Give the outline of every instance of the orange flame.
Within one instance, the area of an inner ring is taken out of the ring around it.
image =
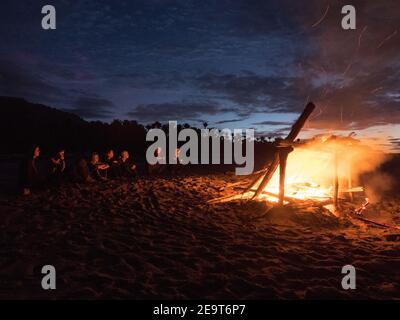
[[[377,153],[368,148],[359,146],[356,140],[352,141],[348,139],[334,139],[325,136],[312,143],[296,147],[294,151],[289,156],[286,169],[285,190],[285,197],[304,200],[309,199],[320,201],[325,201],[333,198],[334,181],[336,173],[339,181],[340,190],[341,194],[350,188],[361,190],[363,188],[355,188],[350,181],[356,184],[360,175],[364,172],[369,171],[375,168],[383,161],[384,157],[382,153]],[[273,202],[278,202],[277,196],[279,193],[279,170],[277,170],[269,183],[264,189],[264,191],[260,198]]]

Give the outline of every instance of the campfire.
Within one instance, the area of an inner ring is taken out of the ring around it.
[[[339,214],[341,201],[354,201],[355,197],[365,201],[364,189],[360,184],[360,175],[378,166],[382,159],[382,154],[374,152],[367,146],[363,146],[360,141],[353,138],[353,133],[348,136],[321,135],[307,141],[295,141],[298,135],[315,108],[314,104],[309,103],[293,126],[288,136],[275,142],[275,152],[272,161],[268,162],[263,169],[255,173],[252,182],[238,195],[216,199],[212,202],[228,201],[235,199],[251,199],[271,202],[283,205],[291,202],[306,201],[311,201],[323,206],[335,214]]]
[[[312,139],[309,143],[291,145],[294,150],[290,153],[285,164],[286,167],[281,166],[280,169],[275,171],[267,185],[261,191],[259,198],[272,202],[284,204],[292,200],[311,200],[319,202],[326,205],[332,212],[338,212],[339,200],[346,200],[353,201],[357,192],[363,194],[364,188],[358,185],[360,174],[366,169],[358,166],[359,160],[368,150],[360,146],[358,141],[350,137],[323,136]],[[252,190],[257,190],[262,181],[262,176],[253,186]]]

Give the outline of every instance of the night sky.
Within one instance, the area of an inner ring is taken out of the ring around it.
[[[368,137],[392,150],[400,151],[400,1],[327,1],[183,0],[179,1],[159,0],[106,1],[52,0],[43,1],[3,0],[0,4],[0,95],[15,96],[75,113],[88,120],[111,121],[116,118],[135,120],[142,123],[175,120],[201,126],[205,120],[210,127],[227,128],[255,128],[258,134],[273,137],[284,135],[307,101],[312,100],[318,107],[302,135],[309,136],[322,132],[347,134],[354,130],[361,137]],[[46,31],[41,28],[41,7],[46,4],[55,5],[57,12],[57,30]],[[357,30],[343,30],[341,26],[341,7],[347,4],[355,5],[357,12]]]

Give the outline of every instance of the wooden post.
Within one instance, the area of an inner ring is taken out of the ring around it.
[[[289,146],[290,147],[285,146],[287,147],[280,147],[278,148],[279,156],[280,177],[279,182],[279,204],[281,207],[284,203],[285,195],[285,180],[286,170],[287,160],[289,153],[293,151],[293,147]]]
[[[334,213],[337,213],[339,210],[338,200],[339,188],[338,166],[338,156],[335,145],[334,147],[335,148],[334,153],[334,188],[333,201]]]
[[[347,183],[349,191],[351,188],[352,190],[352,166],[351,157],[348,162],[348,179]],[[349,197],[351,202],[353,202],[354,199],[353,194],[352,192],[349,192]]]

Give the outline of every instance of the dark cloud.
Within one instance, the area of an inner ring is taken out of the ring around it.
[[[221,120],[214,123],[217,124],[222,124],[229,123],[240,122],[244,120],[245,119],[229,119],[227,120]]]
[[[306,20],[312,21],[318,18],[320,11],[324,6],[323,1],[314,1],[312,6],[307,3],[301,1],[281,0],[259,1],[261,0],[242,0],[238,1],[232,1],[231,4],[235,2],[237,7],[236,30],[241,36],[249,37],[250,36],[257,36],[274,33],[285,35],[289,33],[295,33],[301,30],[305,27],[304,22]]]
[[[128,116],[135,119],[148,122],[149,121],[155,121],[182,120],[193,119],[198,118],[205,115],[216,115],[219,111],[219,106],[215,104],[207,102],[206,103],[194,102],[179,102],[175,103],[150,104],[144,105],[138,105],[135,109],[128,113]]]
[[[400,21],[397,16],[400,11],[400,3],[392,1],[375,3],[360,2],[355,5],[357,10],[357,31],[343,31],[340,26],[342,5],[348,4],[343,1],[325,2],[313,1],[284,6],[282,2],[268,1],[269,2],[250,1],[241,5],[242,18],[241,23],[245,34],[269,34],[275,30],[282,35],[282,44],[296,31],[308,49],[296,51],[296,61],[288,66],[290,77],[284,72],[279,75],[273,74],[267,76],[253,73],[231,74],[206,74],[197,79],[201,88],[223,96],[233,101],[237,106],[235,110],[239,115],[248,115],[261,112],[301,113],[305,100],[313,100],[317,105],[317,111],[313,114],[310,127],[322,129],[347,129],[358,130],[377,125],[394,124],[400,123],[400,108],[398,90],[400,78],[399,68],[400,50]],[[316,21],[319,21],[326,11],[326,16],[314,27]],[[282,12],[291,12],[288,19]],[[271,10],[261,10],[267,7]],[[290,54],[282,52],[284,56]]]
[[[248,115],[254,112],[271,111],[278,111],[290,109],[293,104],[298,104],[302,98],[296,86],[297,79],[293,77],[265,76],[260,75],[250,72],[239,74],[207,74],[200,76],[197,80],[202,89],[223,95],[223,97],[230,99],[240,107],[236,111],[241,114]]]
[[[400,79],[400,73],[398,69],[392,68],[384,68],[373,73],[361,74],[344,82],[342,87],[336,88],[329,86],[324,88],[322,84],[318,89],[324,94],[315,96],[315,101],[319,107],[316,113],[318,115],[312,120],[312,125],[317,128],[323,128],[350,129],[356,130],[363,129],[377,125],[396,124],[400,123],[400,102],[396,93],[398,93],[398,79]]]
[[[74,103],[74,108],[65,110],[74,113],[86,119],[95,119],[110,118],[112,115],[115,108],[114,104],[110,101],[106,99],[100,97],[94,96],[80,96]]]
[[[32,70],[25,68],[13,61],[5,60],[0,60],[0,94],[9,96],[24,97],[33,100],[52,101],[65,96],[64,92],[41,75],[33,73]]]
[[[311,67],[308,72],[296,77],[267,77],[250,73],[239,75],[228,74],[224,75],[207,74],[198,78],[199,84],[203,90],[208,90],[219,94],[235,103],[237,107],[233,110],[239,115],[249,115],[254,113],[271,112],[300,113],[307,99],[317,104],[317,110],[312,117],[311,126],[316,128],[327,129],[350,129],[354,130],[364,129],[376,125],[393,124],[400,123],[400,94],[398,90],[398,84],[400,77],[400,69],[396,67],[377,68],[371,73],[360,73],[356,76],[346,78],[339,74],[324,75],[321,71],[316,70]],[[260,122],[253,125],[274,125],[274,123]]]
[[[115,84],[116,82],[127,86],[132,88],[139,89],[175,89],[185,84],[188,80],[182,75],[175,71],[161,74],[160,73],[148,73],[123,72],[111,75],[107,78],[109,83]]]
[[[260,125],[277,126],[287,126],[292,124],[290,122],[280,121],[261,121],[263,122],[257,122],[252,124],[255,125]]]
[[[298,61],[302,69],[303,84],[309,91],[310,99],[317,103],[319,108],[311,123],[314,128],[359,130],[377,125],[400,124],[400,104],[395,94],[398,90],[400,78],[399,66],[400,52],[400,43],[397,30],[400,31],[400,22],[399,18],[400,2],[396,1],[389,1],[373,2],[361,1],[354,3],[357,14],[357,30],[343,31],[340,26],[342,6],[349,3],[343,1],[329,2],[329,10],[327,15],[317,27],[309,29],[307,35],[313,39],[316,47]],[[314,6],[314,1],[309,3]]]
[[[292,127],[285,127],[275,130],[264,130],[266,131],[258,130],[256,132],[256,136],[259,137],[266,137],[271,139],[278,138],[285,138],[288,133],[290,132],[291,128]]]
[[[50,68],[48,64],[44,64],[43,66],[48,74],[67,81],[92,81],[96,80],[96,76],[92,73],[85,70],[83,68],[79,70],[76,70],[69,68],[56,65],[52,65]]]

